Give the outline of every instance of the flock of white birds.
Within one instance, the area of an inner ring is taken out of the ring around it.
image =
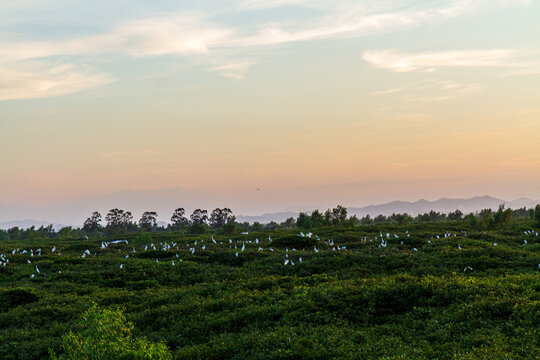
[[[208,243],[201,239],[183,246],[175,242],[163,242],[156,245],[152,243],[144,245],[144,248],[139,248],[140,251],[176,251],[175,258],[170,261],[170,265],[174,267],[177,263],[181,263],[183,258],[178,254],[184,252],[194,254],[199,250],[205,251]],[[276,250],[271,247],[272,239],[270,234],[265,242],[256,238],[252,240],[240,240],[216,241],[212,234],[210,242],[215,246],[228,246],[229,250],[234,251],[236,257],[246,250],[246,245],[260,252],[266,251],[275,252]],[[411,236],[408,230],[402,235],[381,232],[377,235],[365,236],[360,240],[364,243],[370,243],[379,248],[387,248],[389,239],[406,239]],[[300,232],[298,237],[314,238],[320,246],[314,245],[313,250],[314,254],[318,253],[321,247],[333,252],[340,251],[347,251],[346,246],[339,246],[331,239],[321,240],[319,236],[310,232],[306,233]],[[25,255],[27,264],[35,266],[35,271],[29,276],[32,280],[41,273],[37,265],[32,265],[33,260],[42,256],[42,249],[18,249],[11,250],[11,256],[19,255]],[[302,263],[303,259],[294,247],[285,247],[284,253],[283,266],[295,266],[295,262]],[[111,244],[125,244],[126,249],[118,248],[119,253],[123,250],[129,252],[124,257],[127,261],[130,257],[130,253],[137,253],[137,249],[133,246],[129,246],[128,240],[103,241],[100,246],[101,250],[107,249]],[[431,243],[431,240],[444,238],[445,239],[459,237],[457,233],[448,232],[432,237],[426,242]],[[539,233],[531,229],[523,232],[525,238],[522,246],[528,245],[527,237],[538,237]],[[10,263],[8,255],[0,253],[0,266],[6,267]],[[89,249],[85,249],[80,257],[84,258],[92,256],[98,256],[98,252],[91,253]],[[55,245],[50,249],[50,254],[62,255]],[[461,243],[455,243],[457,251],[462,251]],[[467,238],[467,233],[462,231],[459,236]],[[123,271],[125,264],[120,262],[119,269]],[[470,266],[466,266],[464,272],[473,270]],[[412,247],[413,252],[417,252],[418,248]],[[240,235],[250,235],[247,231]],[[404,240],[400,240],[400,245],[404,244]],[[160,263],[157,257],[154,262]],[[498,246],[495,241],[492,246]]]

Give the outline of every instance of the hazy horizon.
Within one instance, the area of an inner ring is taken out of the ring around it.
[[[340,205],[350,208],[378,207],[395,202],[405,202],[413,204],[422,200],[434,203],[440,200],[470,200],[477,199],[477,205],[449,207],[441,210],[445,213],[461,208],[465,213],[474,212],[487,207],[496,208],[499,202],[486,206],[484,200],[501,199],[507,206],[514,204],[513,208],[519,208],[525,206],[529,208],[540,202],[540,198],[521,197],[517,198],[504,198],[487,195],[480,195],[468,197],[449,197],[402,199],[393,199],[385,201],[361,202],[340,201],[336,202],[334,198],[330,198],[325,201],[320,200],[318,204],[296,205],[289,201],[290,206],[284,207],[278,199],[265,208],[255,209],[249,207],[249,201],[242,199],[232,200],[222,196],[219,198],[214,195],[188,192],[177,189],[135,192],[126,190],[95,197],[86,197],[65,202],[54,202],[31,207],[20,205],[0,204],[0,223],[7,223],[15,221],[32,220],[65,225],[81,226],[85,219],[90,216],[93,211],[99,211],[104,217],[111,208],[119,208],[131,212],[136,222],[145,211],[157,211],[159,221],[170,222],[170,217],[175,209],[179,207],[185,208],[188,215],[197,208],[205,209],[210,212],[217,207],[229,207],[237,217],[262,217],[269,214],[309,212],[315,209],[324,210]],[[377,211],[367,211],[372,216],[386,214],[406,212],[414,216],[418,213],[429,212],[429,210],[441,211],[434,207],[417,212],[403,211],[398,208],[392,208],[383,212]],[[523,205],[523,200],[527,200],[527,205]]]
[[[119,191],[156,194],[147,200],[148,211],[164,202],[172,191],[180,207],[229,207],[239,214],[250,215],[299,208],[327,208],[340,204],[357,207],[397,200],[460,198],[488,195],[506,200],[522,198],[540,199],[540,39],[540,2],[524,0],[473,1],[451,0],[423,1],[394,0],[382,1],[255,0],[211,1],[119,1],[108,3],[23,0],[0,4],[0,100],[0,211],[0,221],[34,217],[67,216],[86,207],[89,214],[99,198],[111,197],[110,207],[123,207],[112,202]]]

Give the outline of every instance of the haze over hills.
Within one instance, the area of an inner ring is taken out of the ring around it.
[[[355,215],[360,218],[369,215],[373,217],[380,214],[388,216],[394,213],[407,213],[412,216],[432,211],[446,213],[459,209],[465,214],[479,211],[486,208],[497,209],[500,204],[514,209],[526,207],[531,208],[540,203],[540,200],[533,200],[526,198],[520,198],[512,201],[508,201],[490,196],[481,196],[465,199],[456,199],[444,198],[434,201],[430,201],[422,199],[413,202],[403,201],[394,201],[382,204],[362,207],[347,207],[349,216]],[[118,192],[113,198],[114,202],[109,198],[100,198],[90,198],[79,200],[76,205],[70,207],[72,212],[87,216],[96,209],[105,217],[107,210],[116,207],[131,211],[141,209],[141,202],[147,202],[146,196],[132,192]],[[49,221],[29,219],[25,218],[24,220],[12,220],[0,222],[0,228],[7,229],[16,226],[22,228],[46,226],[52,223],[54,228],[58,229],[64,226],[62,223],[77,227],[81,227],[84,220],[78,221],[60,221],[63,223]],[[291,217],[297,217],[300,211],[284,211],[282,212],[270,212],[259,215],[243,215],[236,213],[237,222],[257,222],[261,223],[282,222]],[[165,226],[168,222],[168,214],[172,213],[174,208],[173,204],[178,202],[176,198],[169,198],[170,192],[163,192],[162,196],[154,200],[152,209],[157,209],[160,219],[159,224]],[[206,208],[210,212],[213,208],[210,196],[205,196],[202,200],[200,208]],[[3,218],[7,218],[9,214],[9,206],[1,205],[0,212]],[[24,208],[14,208],[13,214],[15,219],[17,215],[23,217]],[[51,217],[58,219],[62,212],[51,212]],[[27,215],[33,217],[37,210],[31,208]],[[138,212],[133,212],[134,220],[138,219]],[[318,209],[325,212],[326,208],[322,207]],[[311,213],[312,208],[303,210]]]
[[[381,214],[387,216],[397,213],[406,213],[413,216],[423,213],[430,212],[431,210],[442,213],[447,213],[459,209],[465,214],[476,212],[486,208],[497,209],[500,204],[505,204],[505,206],[515,209],[524,207],[529,208],[533,207],[540,202],[540,200],[533,200],[525,198],[517,199],[513,201],[509,201],[488,196],[482,196],[465,199],[454,199],[444,198],[434,201],[430,201],[422,199],[414,202],[400,201],[394,201],[377,205],[371,205],[359,208],[351,207],[347,208],[349,216],[355,215],[360,218],[369,215],[373,217]],[[273,221],[279,222],[283,221],[289,217],[296,217],[299,212],[280,212],[278,213],[270,213],[259,216],[237,216],[237,220],[241,222],[245,221],[252,222],[257,221],[261,223],[267,223]]]
[[[55,231],[57,231],[62,228],[69,225],[56,223],[52,223],[47,221],[42,221],[31,219],[26,219],[24,220],[15,220],[3,222],[0,223],[0,229],[9,229],[15,227],[19,227],[17,228],[24,229],[29,228],[33,226],[37,228],[42,226],[46,227],[52,224]]]

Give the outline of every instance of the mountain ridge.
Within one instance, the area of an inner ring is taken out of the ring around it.
[[[348,215],[350,216],[355,215],[360,218],[369,215],[372,217],[379,215],[389,216],[395,213],[407,213],[412,216],[432,211],[447,213],[460,209],[464,214],[474,213],[486,208],[497,209],[499,205],[503,204],[507,207],[515,209],[525,207],[530,208],[540,203],[540,200],[533,200],[523,197],[512,201],[508,201],[486,195],[469,198],[459,198],[455,199],[442,197],[438,200],[432,201],[421,199],[412,202],[406,201],[398,200],[376,205],[370,205],[362,207],[347,207]],[[276,213],[269,213],[258,216],[237,216],[237,220],[240,222],[246,221],[250,222],[257,221],[261,223],[267,223],[271,221],[281,222],[286,220],[289,217],[296,217],[300,212],[278,212]]]
[[[432,211],[447,213],[458,209],[465,214],[477,212],[486,208],[497,209],[500,204],[505,204],[505,206],[515,209],[525,207],[530,208],[540,203],[540,200],[534,200],[523,197],[509,201],[485,195],[468,198],[448,198],[442,197],[435,201],[431,201],[424,199],[420,199],[412,202],[408,201],[396,200],[381,204],[364,206],[365,207],[347,207],[348,215],[350,216],[355,215],[360,218],[369,215],[372,217],[379,215],[389,216],[395,213],[407,213],[412,216]],[[261,215],[236,215],[237,222],[258,222],[263,224],[274,221],[279,223],[284,221],[290,217],[297,217],[300,211],[283,211],[279,212],[268,212]],[[8,229],[16,226],[22,229],[34,226],[36,227],[52,225],[57,230],[62,227],[67,226],[81,227],[83,224],[76,224],[66,225],[54,222],[29,219],[22,220],[13,220],[0,222],[0,229]],[[169,222],[163,221],[159,221],[159,225],[165,225]],[[310,213],[312,210],[303,211]],[[323,211],[326,209],[319,209]]]

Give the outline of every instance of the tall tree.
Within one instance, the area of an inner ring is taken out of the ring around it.
[[[448,215],[448,219],[453,220],[461,220],[463,217],[463,212],[458,209],[457,208],[454,212],[450,212]]]
[[[208,220],[207,210],[195,209],[190,217],[192,225],[193,224],[197,223],[198,224],[206,224]]]
[[[344,207],[340,205],[339,204],[336,208],[327,210],[324,215],[324,220],[325,224],[329,226],[344,225],[347,219],[347,209]]]
[[[334,225],[340,225],[344,224],[347,218],[347,210],[344,206],[339,205],[332,209],[332,210],[334,222]]]
[[[177,208],[174,212],[171,218],[171,222],[173,223],[173,228],[177,230],[186,228],[189,224],[189,220],[185,217],[185,209],[183,208]]]
[[[107,227],[110,232],[118,232],[127,230],[127,228],[131,223],[133,219],[131,212],[115,208],[110,210],[106,216]]]
[[[216,228],[221,228],[227,223],[234,222],[235,218],[232,211],[228,208],[222,208],[224,209],[217,208],[212,211],[210,218],[210,224],[213,228],[218,229]]]
[[[373,221],[368,213],[367,215],[366,215],[360,219],[360,223],[363,225],[370,225],[374,222]]]
[[[295,225],[296,227],[296,220],[292,217],[290,217],[285,220],[285,221],[281,223],[282,226],[289,229],[294,227]]]
[[[147,212],[143,213],[139,221],[139,226],[142,228],[146,231],[150,231],[154,228],[157,227],[157,213],[152,211],[153,212]]]
[[[100,213],[96,211],[94,212],[93,212],[91,216],[85,220],[83,227],[83,230],[89,233],[93,232],[97,230],[101,227],[100,222],[102,221],[102,217]]]

